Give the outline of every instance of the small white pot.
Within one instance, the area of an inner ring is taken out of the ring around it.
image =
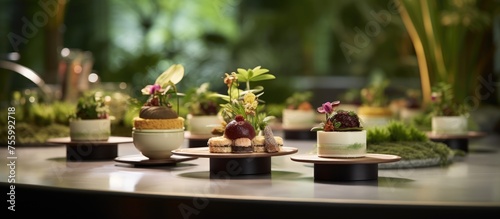
[[[317,131],[317,153],[319,157],[340,158],[349,158],[362,157],[366,156],[366,129],[361,131],[350,131],[340,132],[332,131],[334,132]]]
[[[70,137],[71,141],[106,141],[109,139],[111,131],[111,124],[110,119],[92,119],[90,120],[71,120],[69,123],[70,133]]]
[[[316,125],[316,112],[313,110],[300,110],[284,109],[282,113],[282,125],[283,129],[310,129]]]
[[[133,145],[146,157],[150,159],[168,159],[172,155],[171,151],[180,148],[184,143],[184,129],[174,129],[170,130],[132,130]]]
[[[211,135],[212,131],[215,126],[220,126],[221,124],[221,117],[220,119],[218,115],[200,115],[194,116],[188,113],[187,118],[187,127],[191,134],[196,135]]]
[[[432,132],[436,134],[463,134],[467,132],[468,122],[467,123],[467,118],[464,116],[436,116],[432,117]]]

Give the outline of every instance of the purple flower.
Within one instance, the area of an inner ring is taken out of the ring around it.
[[[150,89],[149,93],[152,95],[161,90],[161,86],[157,84],[153,85]]]
[[[335,107],[337,107],[340,103],[340,101],[336,101],[332,102],[327,102],[323,104],[322,105],[322,106],[317,108],[317,111],[320,113],[330,114],[334,111]]]

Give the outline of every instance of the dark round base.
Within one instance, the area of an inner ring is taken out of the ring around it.
[[[246,175],[267,174],[271,173],[271,157],[253,157],[248,158],[210,158],[210,171],[212,175],[218,175],[239,176]]]
[[[116,158],[118,154],[118,144],[109,144],[103,145],[84,143],[79,144],[75,144],[67,145],[66,151],[66,155],[67,161],[93,161],[108,160],[112,160]]]
[[[317,133],[315,131],[305,130],[283,130],[284,139],[297,140],[316,140]]]
[[[369,164],[314,164],[314,181],[350,181],[373,180],[378,180],[378,163],[371,163]]]
[[[468,138],[452,138],[448,139],[430,139],[435,142],[440,142],[446,144],[449,148],[461,150],[467,153],[469,152],[468,148],[469,140]]]
[[[207,147],[208,145],[207,146],[208,140],[210,138],[205,138],[207,139],[188,139],[188,147],[191,148],[203,147]]]

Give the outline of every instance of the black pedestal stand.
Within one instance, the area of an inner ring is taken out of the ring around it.
[[[469,152],[468,146],[469,144],[469,139],[467,138],[457,138],[453,139],[430,139],[435,142],[440,142],[446,144],[449,148],[461,150],[467,153]]]
[[[271,173],[271,157],[252,157],[248,158],[210,158],[210,170],[211,174],[217,175],[224,174],[230,176],[255,175],[258,174],[267,174]]]
[[[374,163],[375,164],[314,164],[314,181],[350,181],[373,180],[378,180],[378,164]]]
[[[297,140],[315,140],[317,136],[316,137],[317,133],[308,129],[304,130],[288,130],[284,129],[283,132],[284,139]]]
[[[66,147],[66,157],[68,161],[92,161],[107,160],[111,160],[117,157],[118,153],[118,144],[110,144],[102,145],[95,143],[87,144],[89,143],[82,143],[78,144],[68,144]]]
[[[47,140],[48,143],[61,144],[66,145],[66,157],[67,161],[94,161],[111,160],[115,159],[118,155],[118,144],[123,143],[132,143],[133,141],[131,137],[119,137],[111,136],[108,140],[104,141],[73,141],[68,137],[58,138],[54,138]]]

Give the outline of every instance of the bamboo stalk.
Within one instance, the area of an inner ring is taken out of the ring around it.
[[[413,43],[417,58],[419,69],[421,85],[423,101],[422,99],[422,105],[424,108],[430,104],[431,98],[431,88],[427,61],[426,59],[424,47],[417,31],[409,15],[407,10],[403,4],[400,8],[401,17],[408,31],[410,37]]]

